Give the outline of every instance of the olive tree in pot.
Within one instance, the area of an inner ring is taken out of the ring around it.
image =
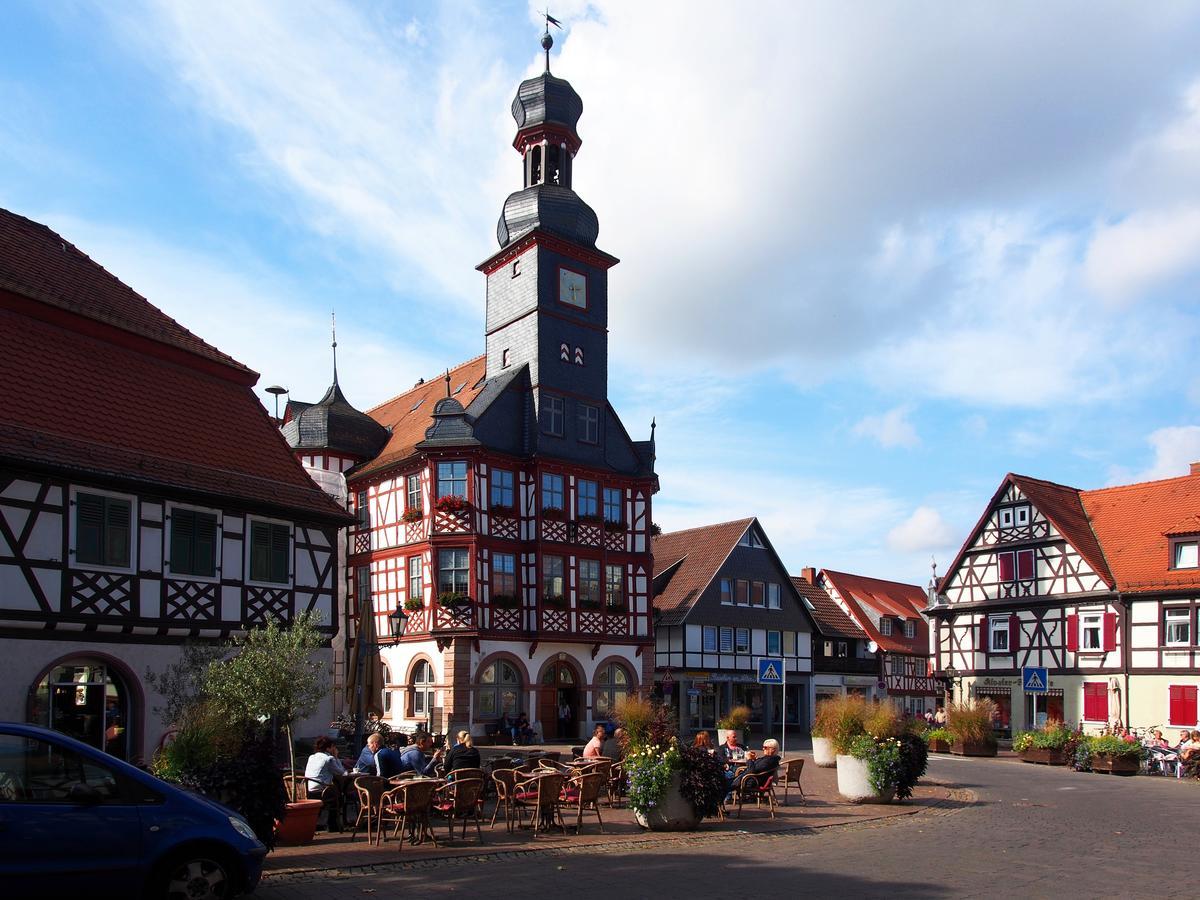
[[[206,694],[209,703],[229,720],[248,730],[261,732],[272,722],[286,733],[290,771],[295,772],[296,766],[292,727],[296,720],[312,714],[327,690],[325,667],[312,655],[325,643],[325,636],[318,630],[319,618],[314,612],[298,615],[286,628],[271,619],[265,627],[251,629],[233,641],[235,653],[231,658],[210,664],[206,680]],[[299,796],[289,797],[285,812],[278,825],[279,840],[286,843],[306,843],[312,840],[322,803]]]

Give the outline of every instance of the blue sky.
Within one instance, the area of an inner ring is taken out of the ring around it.
[[[921,4],[761,3],[752,17],[731,3],[568,2],[551,9],[570,26],[556,37],[553,71],[571,80],[585,101],[575,187],[601,218],[600,246],[623,260],[610,277],[612,399],[635,438],[657,417],[661,483],[655,516],[666,530],[757,514],[786,561],[924,583],[931,553],[945,564],[1007,470],[1086,487],[1180,474],[1200,455],[1200,374],[1194,361],[1200,322],[1200,9],[1196,3]],[[363,408],[482,351],[484,280],[472,267],[495,249],[494,224],[505,196],[521,184],[508,107],[518,82],[539,67],[537,18],[529,4],[346,2],[46,3],[9,0],[0,13],[0,205],[51,225],[184,324],[302,398],[315,399],[329,382],[328,314],[337,308],[341,384]]]

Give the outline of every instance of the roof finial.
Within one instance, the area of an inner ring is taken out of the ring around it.
[[[336,385],[338,381],[336,351],[337,346],[336,335],[336,314],[335,310],[331,310],[331,324],[333,363],[333,381]]]
[[[656,417],[652,417],[651,430],[651,441],[655,441],[656,421]]]
[[[541,40],[541,45],[545,52],[545,71],[548,75],[550,71],[550,51],[554,42],[549,30],[550,24],[560,29],[562,28],[560,21],[551,16],[548,11],[542,11],[545,18],[545,31]]]
[[[446,395],[448,399],[452,396],[451,391],[451,377],[448,367],[444,377],[446,388]]]

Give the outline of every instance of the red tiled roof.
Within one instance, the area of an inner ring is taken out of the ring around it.
[[[0,208],[0,288],[46,304],[188,352],[247,374],[254,374],[250,369],[213,347],[172,319],[77,248],[46,226]]]
[[[923,655],[928,653],[928,626],[919,613],[927,606],[928,600],[925,590],[919,586],[821,569],[821,575],[833,588],[853,613],[857,610],[858,614],[851,616],[879,646],[886,651]],[[899,617],[915,621],[914,637],[910,639],[894,629],[890,636],[883,636],[862,607],[868,607],[881,617]]]
[[[791,576],[791,581],[800,595],[811,604],[813,617],[817,623],[821,634],[827,637],[840,637],[866,639],[866,634],[820,586],[812,584],[800,576]]]
[[[433,422],[431,415],[435,404],[446,395],[445,374],[433,378],[367,411],[368,415],[393,431],[384,448],[375,458],[353,474],[357,476],[381,470],[412,455],[417,444],[424,440],[426,430]],[[482,355],[461,364],[450,371],[451,394],[466,409],[483,388],[487,359]]]
[[[1171,570],[1169,536],[1184,533],[1200,534],[1200,474],[1081,492],[1080,497],[1115,579],[1119,591],[1142,592],[1170,589],[1200,588],[1200,569]]]
[[[1095,572],[1111,586],[1113,579],[1101,545],[1088,520],[1088,516],[1080,500],[1080,493],[1078,489],[1026,476],[1011,474],[1007,478],[1015,484],[1039,511],[1048,518]]]
[[[653,599],[654,607],[666,613],[676,613],[675,619],[681,619],[708,585],[754,519],[748,518],[730,522],[661,534],[652,540],[655,578],[679,562],[679,566],[662,592]]]

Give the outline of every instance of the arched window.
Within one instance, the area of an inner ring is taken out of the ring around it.
[[[382,664],[383,683],[382,698],[382,711],[385,716],[390,716],[392,704],[392,693],[390,689],[392,682],[390,669],[386,663]]]
[[[128,685],[108,666],[98,660],[82,658],[70,660],[53,668],[36,686],[30,717],[31,722],[66,734],[124,760],[130,760],[130,701]]]
[[[632,691],[632,680],[627,669],[619,663],[611,663],[604,666],[597,672],[593,706],[593,718],[597,720],[609,718],[617,703]]]
[[[411,706],[411,712],[413,716],[431,716],[435,700],[433,668],[428,661],[420,660],[414,668],[411,684],[412,701]]]
[[[482,717],[499,717],[502,713],[512,716],[522,711],[523,683],[518,669],[507,661],[498,660],[480,671],[477,692],[477,713]]]

